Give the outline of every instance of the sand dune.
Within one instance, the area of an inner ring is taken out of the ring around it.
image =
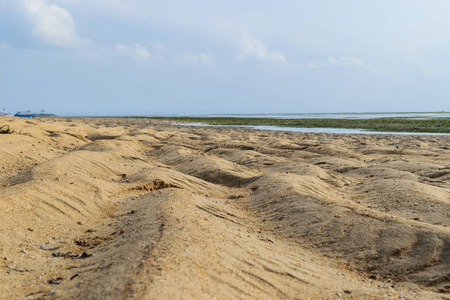
[[[344,135],[272,132],[235,128],[184,127],[145,119],[81,118],[28,119],[0,117],[0,124],[8,124],[17,133],[0,136],[0,298],[9,299],[334,299],[450,299],[450,138],[445,136]]]

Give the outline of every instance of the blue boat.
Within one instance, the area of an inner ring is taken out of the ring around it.
[[[23,112],[18,112],[13,116],[20,117],[27,117],[32,118],[30,117],[35,117],[35,113]]]

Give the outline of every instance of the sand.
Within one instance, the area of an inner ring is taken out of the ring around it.
[[[0,299],[339,299],[450,299],[450,136],[417,136],[322,134],[263,131],[242,128],[186,127],[146,119],[54,118],[29,119],[0,116],[0,125],[8,124],[16,133],[0,135]]]

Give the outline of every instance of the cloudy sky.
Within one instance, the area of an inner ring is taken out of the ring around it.
[[[325,1],[286,0],[282,1],[250,0],[230,1],[198,0],[187,1],[119,0],[0,0],[0,105],[13,113],[19,110],[45,111],[60,114],[105,115],[189,113],[270,113],[428,111],[450,111],[450,2],[434,0],[362,1],[353,0]]]

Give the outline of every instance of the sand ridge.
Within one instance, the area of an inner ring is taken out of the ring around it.
[[[146,119],[90,118],[58,118],[28,119],[1,117],[0,123],[9,125],[17,133],[0,136],[0,260],[1,298],[10,299],[182,299],[240,298],[251,299],[362,299],[450,299],[450,163],[449,136],[344,135],[272,132],[238,128],[183,127]]]

